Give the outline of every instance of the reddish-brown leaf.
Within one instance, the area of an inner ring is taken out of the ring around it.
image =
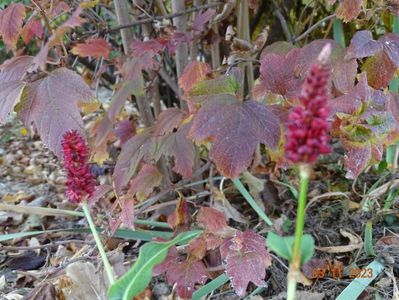
[[[381,43],[385,52],[391,61],[398,69],[399,65],[399,37],[397,34],[393,33],[388,33],[379,39]]]
[[[126,141],[127,141],[134,136],[136,132],[136,128],[135,123],[130,120],[128,119],[130,118],[127,118],[123,120],[117,123],[116,123],[114,131],[116,136],[120,138],[120,142],[122,146]]]
[[[207,243],[205,238],[204,235],[201,235],[190,242],[188,248],[188,253],[198,259],[203,259],[204,255],[205,256],[207,248]]]
[[[367,73],[367,80],[370,86],[376,89],[387,87],[391,81],[394,75],[396,69],[395,64],[393,64],[388,55],[384,51],[380,51],[375,55],[368,58],[361,69]]]
[[[90,56],[94,58],[98,58],[102,57],[106,59],[108,58],[111,50],[109,44],[104,39],[98,38],[100,39],[90,39],[85,42],[86,43],[81,43],[74,46],[71,50],[72,53],[81,57],[86,57]]]
[[[34,57],[28,56],[19,56],[11,59],[7,61],[0,66],[0,123],[5,122],[7,115],[12,111],[14,107],[20,100],[23,89],[25,84],[22,80],[32,63]]]
[[[23,20],[26,14],[25,10],[25,6],[21,3],[15,3],[10,5],[2,11],[0,11],[0,34],[2,37],[5,44],[10,47],[15,47],[21,32],[22,28]]]
[[[149,128],[140,134],[135,135],[134,137],[129,140],[122,146],[122,150],[117,160],[113,176],[114,184],[117,195],[121,194],[122,190],[128,183],[132,177],[136,174],[138,166],[143,159],[147,156],[151,156],[153,150],[154,140],[152,137],[153,129]]]
[[[122,222],[126,227],[132,229],[133,231],[135,227],[134,224],[135,215],[134,198],[130,197],[130,195],[125,195],[120,198],[120,200],[122,203],[121,218]]]
[[[183,73],[179,79],[179,85],[182,90],[183,88],[183,91],[187,91],[197,83],[202,80],[206,79],[207,75],[211,72],[211,69],[209,65],[205,63],[197,61],[193,61],[186,66],[183,72]]]
[[[143,201],[153,192],[154,188],[160,186],[162,179],[162,175],[155,166],[146,164],[145,163],[137,175],[131,180],[129,189],[128,194],[136,196],[139,201]]]
[[[250,230],[243,232],[237,231],[235,235],[222,244],[220,248],[220,252],[226,268],[226,273],[229,278],[236,293],[240,296],[244,296],[249,282],[253,282],[256,286],[264,286],[265,284],[264,279],[266,274],[265,269],[271,265],[271,255],[267,252],[265,244],[265,238]]]
[[[352,20],[356,18],[360,13],[361,12],[362,0],[341,0],[339,6],[336,11],[337,16],[345,22],[351,21]]]
[[[225,215],[220,211],[213,208],[207,207],[201,207],[197,216],[197,220],[200,225],[208,232],[212,233],[216,233],[226,228],[227,227],[227,223]]]
[[[163,263],[159,264],[154,268],[154,272],[155,276],[166,272],[166,277],[169,284],[172,285],[176,284],[176,287],[178,296],[184,299],[191,299],[193,293],[195,289],[195,284],[204,284],[209,277],[207,272],[205,266],[202,261],[198,260],[194,257],[190,256],[188,258],[184,258],[180,257],[177,251],[176,247],[172,247],[169,251],[167,256]]]
[[[32,18],[25,24],[26,25],[22,28],[21,35],[21,36],[25,44],[27,44],[35,37],[42,38],[43,34],[44,33],[42,24],[40,19]]]
[[[165,135],[166,134],[171,133],[174,129],[178,128],[181,123],[187,116],[187,115],[183,110],[176,108],[168,108],[168,109],[164,111],[159,115],[158,120],[154,134],[156,137]]]
[[[196,142],[200,142],[210,138],[214,141],[210,153],[210,157],[215,162],[218,169],[224,176],[235,178],[249,166],[258,143],[262,143],[272,149],[276,149],[278,145],[280,137],[280,127],[279,120],[266,106],[254,101],[246,101],[242,103],[223,104],[213,101],[203,106],[194,118],[193,124],[190,130],[190,135]]]
[[[355,33],[355,34],[351,40],[350,44],[347,51],[345,58],[347,60],[354,58],[362,58],[371,56],[378,52],[382,50],[382,44],[378,41],[373,40],[372,33],[366,30],[362,30]]]
[[[38,131],[42,140],[58,157],[62,157],[61,139],[65,132],[74,129],[84,135],[84,131],[83,122],[77,105],[78,101],[85,102],[89,102],[93,100],[93,96],[92,92],[81,77],[74,72],[64,68],[59,68],[44,78],[36,81],[30,84],[26,87],[21,100],[21,108],[19,112],[24,122],[27,127],[33,124]]]
[[[168,216],[167,221],[170,227],[176,232],[181,232],[189,229],[189,227],[191,223],[191,215],[189,211],[187,203],[182,196],[183,195],[180,195],[176,208],[173,213]]]
[[[194,143],[189,139],[187,137],[191,124],[184,124],[175,132],[165,135],[158,139],[158,150],[154,157],[158,160],[162,155],[167,156],[174,157],[174,165],[173,170],[185,178],[191,178],[193,169],[196,150]]]

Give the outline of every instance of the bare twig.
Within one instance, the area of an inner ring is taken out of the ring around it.
[[[325,22],[329,20],[334,18],[337,15],[333,14],[332,14],[320,20],[310,27],[303,33],[297,37],[292,40],[295,42],[295,43],[303,39],[312,32]]]
[[[186,10],[162,16],[156,16],[131,22],[126,23],[107,30],[105,31],[109,32],[113,32],[126,28],[147,23],[153,23],[151,22],[161,21],[165,19],[169,19],[174,18],[195,12],[204,9],[216,7],[221,5],[225,3],[221,2],[214,2],[216,3],[212,3],[200,6],[195,6]]]
[[[280,9],[274,1],[273,2],[273,3],[275,7],[276,8],[275,13],[280,22],[282,28],[287,41],[290,42],[294,41],[293,40],[293,38],[288,27],[288,26],[287,22],[282,14]]]

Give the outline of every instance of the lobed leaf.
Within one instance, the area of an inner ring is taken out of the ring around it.
[[[210,152],[211,159],[215,162],[218,169],[224,176],[235,178],[249,166],[258,143],[263,143],[268,147],[273,149],[277,148],[280,136],[280,127],[278,118],[264,105],[254,101],[246,101],[242,103],[237,102],[230,104],[222,104],[215,101],[211,101],[200,109],[195,117],[189,134],[197,143],[205,140],[211,138],[213,142]]]
[[[27,85],[21,99],[21,104],[19,108],[19,114],[28,128],[32,123],[38,131],[44,144],[46,144],[58,157],[62,157],[61,139],[65,132],[71,130],[76,130],[84,136],[84,131],[83,122],[77,105],[78,101],[85,102],[89,102],[93,100],[93,96],[92,92],[81,77],[74,72],[65,68],[59,68],[44,78]]]
[[[362,30],[355,33],[351,40],[345,59],[347,60],[355,58],[362,58],[371,56],[382,50],[383,48],[381,43],[377,41],[373,40],[372,33],[366,30]]]
[[[160,186],[162,179],[162,175],[155,166],[146,164],[145,163],[137,175],[132,179],[130,183],[130,187],[128,193],[129,194],[134,196],[135,195],[139,201],[143,201],[153,192],[154,188]]]
[[[35,18],[31,18],[23,27],[21,32],[21,36],[25,44],[27,44],[35,37],[42,38],[42,37],[44,33],[43,27],[40,19]]]
[[[183,91],[187,91],[197,83],[201,81],[202,80],[204,80],[211,71],[211,69],[209,65],[205,63],[197,61],[193,61],[187,65],[179,79],[179,86]]]
[[[265,286],[264,278],[266,274],[265,269],[271,265],[271,256],[267,251],[265,245],[265,238],[257,234],[254,231],[248,230],[244,232],[237,231],[236,234],[221,245],[220,250],[222,258],[225,263],[226,273],[229,278],[236,293],[240,296],[244,296],[249,282],[252,282],[258,286]]]

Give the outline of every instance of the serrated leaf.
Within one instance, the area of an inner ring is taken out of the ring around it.
[[[382,44],[378,41],[373,40],[372,33],[366,30],[362,30],[355,33],[355,34],[351,40],[350,44],[347,51],[345,58],[347,60],[355,58],[362,58],[371,56],[382,50]]]
[[[129,194],[134,196],[135,195],[139,201],[143,201],[153,192],[154,188],[158,187],[161,183],[162,179],[162,175],[155,166],[146,164],[145,163],[137,175],[132,179],[130,183],[130,187],[128,193]]]
[[[253,282],[256,286],[265,286],[264,280],[266,273],[265,269],[271,265],[271,256],[267,251],[265,245],[265,238],[250,230],[243,232],[237,231],[236,234],[221,245],[220,249],[222,260],[224,261],[227,275],[230,279],[235,292],[240,296],[244,296],[249,282]]]
[[[22,79],[28,70],[33,61],[33,57],[29,56],[19,56],[7,61],[0,66],[0,123],[5,122],[7,115],[13,110],[15,105],[19,102],[25,84]]]
[[[172,247],[169,252],[165,261],[156,267],[156,274],[160,274],[166,271],[166,277],[169,284],[172,285],[176,284],[176,287],[178,296],[184,299],[190,299],[195,289],[195,283],[204,284],[209,277],[206,270],[204,263],[196,258],[192,256],[185,258],[180,257],[178,251],[177,253],[176,247]]]
[[[224,176],[235,178],[249,166],[258,143],[263,143],[268,147],[273,149],[277,148],[280,137],[280,129],[279,120],[266,106],[254,101],[246,101],[242,103],[222,104],[215,102],[210,102],[202,107],[194,118],[193,124],[190,130],[190,135],[197,143],[205,140],[211,138],[213,142],[210,152],[211,159],[215,162],[218,169]]]
[[[356,18],[360,14],[362,5],[362,0],[341,0],[339,6],[336,11],[337,16],[345,22],[348,22]]]
[[[32,18],[23,26],[21,33],[21,36],[25,44],[27,44],[35,37],[42,38],[43,34],[44,33],[42,24],[40,19]]]
[[[160,113],[155,130],[154,135],[155,136],[162,136],[166,134],[171,133],[174,129],[178,128],[180,124],[187,116],[187,115],[183,110],[176,108],[168,108]]]
[[[199,233],[201,232],[195,231],[193,232],[185,232],[180,234],[172,240],[167,242],[150,242],[141,247],[140,248],[139,256],[132,268],[114,283],[110,288],[108,292],[108,296],[110,300],[131,300],[136,295],[146,288],[146,286],[150,283],[152,275],[152,271],[155,266],[160,263],[166,258],[169,248],[180,243],[186,243],[200,234]]]
[[[13,3],[6,8],[0,12],[0,34],[5,44],[10,47],[15,47],[22,29],[23,20],[26,14],[25,10],[25,6],[21,3]]]
[[[103,39],[99,38],[100,39],[90,39],[83,43],[78,44],[73,47],[72,47],[71,51],[72,53],[81,57],[88,57],[90,56],[97,59],[101,57],[105,58],[106,59],[108,58],[111,50],[110,47],[107,42]]]
[[[211,68],[208,64],[201,62],[197,61],[193,61],[186,66],[182,74],[179,79],[179,84],[180,88],[184,91],[187,91],[197,83],[205,79],[210,72],[211,72]]]
[[[239,87],[236,78],[232,75],[227,75],[229,76],[224,76],[213,79],[203,80],[194,84],[191,88],[186,91],[186,96],[188,100],[195,102],[204,102],[208,100],[212,100],[218,96],[229,95],[235,95],[237,92]]]
[[[61,141],[62,137],[65,132],[71,130],[76,130],[84,136],[84,131],[83,122],[77,105],[78,101],[85,102],[93,101],[93,96],[92,92],[81,77],[74,72],[65,68],[59,68],[51,73],[46,77],[29,84],[25,89],[21,101],[19,114],[28,128],[32,123],[38,131],[44,144],[46,144],[58,157],[62,158]]]

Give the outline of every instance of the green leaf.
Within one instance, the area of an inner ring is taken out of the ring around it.
[[[367,255],[370,256],[376,256],[373,246],[372,241],[372,221],[370,220],[366,223],[365,232],[364,245],[364,249]]]
[[[133,267],[113,284],[108,291],[109,300],[129,300],[144,290],[151,280],[152,276],[152,271],[155,266],[160,263],[166,258],[169,248],[173,246],[173,245],[186,243],[199,235],[201,231],[188,231],[180,234],[172,240],[167,242],[149,242],[140,248],[139,256]]]
[[[217,289],[227,282],[229,281],[229,279],[225,273],[224,273],[219,276],[208,283],[193,293],[192,299],[194,300],[198,300],[202,297],[204,297]]]
[[[363,269],[367,271],[366,276],[370,273],[370,277],[366,278],[355,278],[344,290],[336,299],[337,300],[357,299],[366,288],[385,268],[384,264],[377,259],[376,259],[366,267]]]
[[[291,262],[293,251],[293,247],[295,238],[292,236],[282,237],[270,231],[268,234],[266,243],[268,248],[273,251],[279,256]],[[305,263],[313,256],[314,252],[314,238],[310,235],[303,235],[301,243],[301,264]]]

